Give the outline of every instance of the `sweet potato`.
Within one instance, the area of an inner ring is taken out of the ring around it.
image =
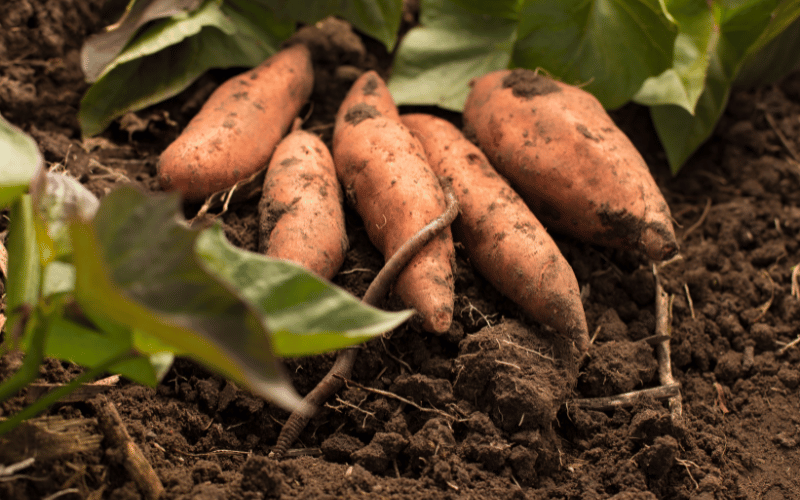
[[[387,259],[407,240],[444,211],[446,204],[440,184],[428,165],[421,145],[400,122],[397,109],[382,79],[374,71],[364,74],[355,82],[342,104],[337,115],[333,141],[333,154],[338,176],[348,201],[363,219],[368,237]],[[446,333],[452,321],[454,297],[453,286],[454,282],[452,265],[454,254],[451,231],[447,228],[423,248],[398,277],[394,290],[407,305],[416,309],[423,319],[423,328],[434,333]]]
[[[264,181],[262,197],[259,206],[259,250],[268,256],[293,261],[327,279],[333,279],[343,262],[348,245],[345,227],[342,191],[337,178],[333,160],[327,147],[315,134],[298,130],[291,133],[280,142],[272,155]]]
[[[573,271],[546,230],[518,195],[495,171],[479,148],[465,138],[455,126],[443,119],[423,114],[402,115],[402,121],[422,144],[431,167],[436,174],[449,180],[452,184],[460,206],[460,214],[452,226],[454,237],[462,242],[471,262],[480,273],[502,293],[511,299],[533,318],[555,329],[563,335],[572,339],[583,353],[588,349],[588,330],[577,281]]]
[[[641,251],[654,260],[669,258],[678,251],[669,209],[644,160],[624,133],[618,129],[596,98],[581,89],[558,82],[529,70],[517,69],[492,72],[472,81],[472,88],[463,111],[466,135],[476,141],[499,172],[505,176],[525,200],[545,226],[596,244]]]
[[[227,81],[217,88],[182,133],[161,155],[158,168],[159,181],[164,190],[178,190],[187,200],[200,200],[212,193],[232,186],[265,166],[280,139],[285,135],[300,109],[307,101],[313,88],[313,71],[309,49],[302,45],[294,45],[277,53],[258,66]]]

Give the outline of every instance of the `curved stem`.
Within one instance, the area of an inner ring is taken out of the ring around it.
[[[387,294],[392,284],[411,259],[430,241],[453,222],[458,214],[458,203],[452,187],[448,183],[443,183],[447,206],[443,213],[419,231],[402,245],[388,260],[371,284],[362,299],[363,303],[374,306]],[[344,380],[350,377],[356,359],[357,351],[355,347],[349,347],[339,352],[332,368],[311,392],[303,400],[304,411],[293,412],[282,429],[275,446],[269,456],[281,457],[294,442],[310,420],[317,414],[321,405],[344,385]]]

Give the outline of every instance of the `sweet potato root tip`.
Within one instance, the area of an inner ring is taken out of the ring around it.
[[[384,83],[375,72],[367,72],[357,79],[343,102],[337,115],[333,141],[333,150],[336,169],[348,201],[363,218],[368,237],[388,260],[406,241],[445,210],[445,199],[438,181],[427,162],[421,145],[400,122],[396,107]],[[448,227],[442,234],[425,245],[400,274],[393,289],[407,306],[414,308],[423,319],[423,328],[434,333],[445,333],[451,324],[454,299],[451,261],[454,255],[451,232]]]
[[[678,248],[668,207],[646,164],[632,143],[615,125],[595,97],[581,89],[557,82],[528,70],[495,71],[475,80],[463,111],[465,131],[484,151],[492,163],[510,182],[547,227],[598,244],[641,251],[655,261],[670,257]]]
[[[557,330],[562,336],[572,340],[581,352],[588,350],[588,332],[577,281],[571,268],[550,236],[523,201],[493,169],[481,151],[461,134],[457,128],[445,120],[424,114],[410,114],[401,118],[422,144],[430,164],[436,174],[449,180],[459,200],[461,216],[455,220],[452,227],[454,236],[463,243],[470,260],[477,270],[501,292],[516,303],[533,318]]]
[[[348,245],[345,228],[342,193],[330,153],[318,137],[301,129],[291,133],[279,143],[271,160],[265,177],[262,198],[259,204],[259,241],[260,251],[271,257],[290,260],[299,264],[327,279],[333,278],[343,262]]]
[[[313,88],[313,70],[308,49],[302,45],[294,45],[277,53],[260,65],[223,83],[210,97],[198,113],[189,123],[183,132],[160,156],[158,168],[159,182],[164,190],[178,190],[186,200],[200,200],[213,193],[230,187],[264,167],[278,142],[286,133],[300,109],[308,99]]]

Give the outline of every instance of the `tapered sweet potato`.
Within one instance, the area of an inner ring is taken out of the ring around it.
[[[459,203],[460,214],[451,227],[455,238],[462,242],[471,262],[479,272],[501,292],[515,302],[534,319],[554,328],[563,335],[572,339],[581,351],[588,350],[588,330],[577,281],[573,271],[546,230],[522,200],[491,166],[484,154],[453,125],[445,120],[426,114],[402,115],[402,121],[422,144],[431,167],[436,174],[449,180],[452,184]]]
[[[348,244],[345,227],[342,191],[337,178],[333,160],[327,147],[315,134],[298,130],[291,133],[279,143],[269,163],[259,207],[259,250],[267,256],[294,261],[328,280],[333,278],[343,263]]]
[[[158,168],[159,181],[164,190],[178,190],[187,200],[200,200],[212,193],[232,186],[265,166],[280,139],[285,135],[300,109],[307,101],[313,88],[313,71],[309,49],[302,45],[294,45],[277,53],[258,66],[227,81],[217,88],[179,137],[161,155]]]
[[[387,260],[406,241],[445,210],[445,200],[440,184],[428,165],[421,145],[400,122],[396,107],[382,79],[374,72],[367,72],[354,83],[337,115],[333,141],[333,155],[338,175],[348,201],[362,217],[369,238]],[[454,301],[452,265],[454,254],[451,232],[448,227],[417,254],[398,277],[394,290],[407,305],[416,309],[423,319],[423,328],[434,333],[445,333],[451,325]]]
[[[595,97],[581,89],[555,81],[529,70],[517,69],[492,72],[474,80],[463,113],[466,135],[477,142],[497,170],[505,176],[525,200],[545,226],[593,243],[642,251],[651,259],[662,260],[675,254],[678,248],[668,207],[645,162],[631,142],[616,126]]]

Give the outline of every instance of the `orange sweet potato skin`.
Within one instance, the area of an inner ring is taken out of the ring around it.
[[[258,66],[227,81],[217,88],[179,137],[160,155],[158,177],[163,190],[178,191],[188,200],[201,200],[210,194],[230,187],[264,167],[278,142],[286,133],[300,109],[309,98],[313,88],[313,71],[309,49],[302,45],[294,45],[277,53]]]
[[[518,69],[492,72],[474,80],[463,113],[466,134],[478,143],[498,171],[506,176],[545,226],[596,244],[641,251],[654,260],[669,258],[678,251],[669,209],[644,160],[624,133],[618,129],[596,98],[582,90],[536,74],[529,70]]]
[[[423,114],[402,115],[402,121],[422,144],[431,167],[438,176],[448,179],[452,184],[459,202],[460,214],[452,225],[454,237],[462,243],[474,267],[502,293],[513,300],[533,318],[555,329],[563,335],[574,340],[580,351],[588,350],[588,330],[577,281],[573,271],[543,226],[512,188],[500,177],[477,146],[468,141],[455,126],[443,119]]]
[[[400,122],[396,107],[384,83],[375,72],[367,72],[356,81],[344,101],[337,115],[333,141],[333,155],[338,175],[348,200],[362,218],[369,238],[388,260],[403,243],[444,212],[446,205],[443,192],[437,178],[430,169],[420,144]],[[423,248],[409,263],[398,277],[394,290],[407,305],[416,309],[423,319],[423,328],[434,333],[445,333],[452,322],[454,298],[454,283],[453,272],[454,252],[451,231],[447,228]]]
[[[323,142],[315,134],[300,130],[291,133],[278,144],[270,161],[264,181],[263,193],[259,206],[259,251],[270,257],[293,261],[327,279],[332,279],[343,263],[348,246],[345,224],[342,193],[330,152]]]

